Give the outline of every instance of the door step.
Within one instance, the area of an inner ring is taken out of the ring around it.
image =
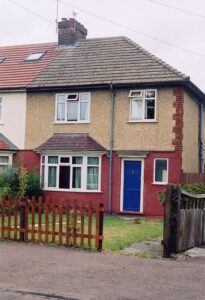
[[[130,216],[144,216],[144,213],[140,212],[126,211],[117,211],[117,214],[121,215]]]

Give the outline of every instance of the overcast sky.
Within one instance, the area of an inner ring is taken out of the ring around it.
[[[205,67],[205,0],[128,0],[124,1],[116,0],[105,0],[101,1],[93,0],[59,0],[58,20],[64,17],[72,17],[73,10],[78,13],[77,20],[83,24],[88,30],[88,38],[96,37],[117,36],[127,36],[157,56],[184,73],[190,76],[192,81],[205,92],[205,77],[204,73]],[[57,0],[0,0],[1,5],[0,14],[0,46],[57,41],[57,37],[55,24],[57,8],[56,7]],[[178,8],[178,10],[167,7],[170,5]],[[186,10],[192,12],[193,14],[186,13],[181,10]],[[43,17],[41,18],[36,15],[32,14],[29,10]],[[177,47],[187,49],[187,51],[178,49]],[[21,7],[20,6],[27,8],[27,11]],[[170,44],[176,45],[176,47],[169,45]],[[165,5],[159,5],[159,2]],[[152,36],[154,39],[147,37]],[[157,40],[165,41],[164,43]],[[19,6],[15,5],[15,1]],[[107,21],[103,20],[105,17]]]

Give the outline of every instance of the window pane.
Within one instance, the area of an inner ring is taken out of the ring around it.
[[[83,162],[83,157],[72,157],[72,164],[82,164]]]
[[[78,98],[78,94],[69,94],[67,97],[68,100],[77,100]]]
[[[137,98],[142,97],[142,91],[134,91],[130,92],[130,97],[139,97]]]
[[[72,186],[74,188],[81,188],[81,167],[73,167],[73,171]]]
[[[69,189],[70,187],[70,166],[60,166],[59,181],[59,188],[64,188]]]
[[[42,156],[42,162],[44,165],[45,161],[45,156]]]
[[[98,188],[98,167],[88,167],[87,170],[87,190],[97,190]]]
[[[77,121],[78,117],[77,119],[78,115],[78,102],[68,102],[67,105],[67,120],[70,121]]]
[[[48,159],[48,163],[53,164],[57,164],[58,162],[58,156],[49,156]]]
[[[90,165],[99,165],[99,157],[88,157],[88,161],[87,164]]]
[[[81,102],[80,105],[80,120],[88,120],[88,102]]]
[[[65,103],[63,102],[58,102],[57,105],[57,120],[60,121],[61,121],[65,120]]]
[[[70,161],[70,157],[61,157],[60,160],[61,163],[69,163]]]
[[[0,165],[0,174],[2,174],[6,172],[8,170],[9,166],[7,165]]]
[[[141,100],[132,100],[131,103],[131,119],[134,120],[140,120],[142,119],[143,105],[143,101]]]
[[[155,182],[168,182],[167,177],[167,160],[156,160],[155,163]]]
[[[48,187],[56,187],[56,179],[57,167],[53,166],[49,166],[48,171]]]
[[[146,100],[145,103],[145,119],[154,119],[155,117],[155,100]]]
[[[155,91],[146,91],[145,96],[145,98],[155,98]]]
[[[46,166],[42,165],[41,174],[41,183],[42,187],[44,187],[45,173],[45,167]]]
[[[0,163],[9,163],[9,157],[7,156],[0,156]]]
[[[66,95],[62,94],[61,94],[57,96],[57,101],[60,102],[65,102],[66,100]]]
[[[80,101],[84,101],[88,102],[89,100],[89,94],[87,93],[82,93],[84,94],[80,94]]]

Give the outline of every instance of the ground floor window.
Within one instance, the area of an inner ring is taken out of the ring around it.
[[[154,183],[159,184],[167,184],[168,182],[168,159],[160,158],[156,158],[154,161]]]
[[[41,173],[42,183],[45,189],[52,190],[90,191],[99,191],[100,189],[99,178],[101,162],[101,158],[97,156],[82,156],[78,155],[74,156],[48,155],[43,155],[41,158]]]
[[[8,168],[12,166],[12,155],[10,154],[0,154],[0,174],[1,174],[5,173],[8,169]]]

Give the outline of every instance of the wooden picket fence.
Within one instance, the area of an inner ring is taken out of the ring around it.
[[[103,234],[103,226],[104,208],[103,204],[98,201],[81,201],[65,199],[51,199],[47,197],[44,200],[42,197],[29,199],[26,197],[20,200],[16,195],[13,200],[10,196],[7,199],[3,196],[0,202],[0,238],[25,242],[52,243],[56,243],[61,246],[61,245],[84,248],[102,250]]]
[[[200,246],[205,245],[205,194],[197,195],[191,194],[184,191],[178,186],[168,185],[166,191],[165,201],[164,218],[164,229],[163,244],[164,248],[163,255],[165,257],[170,257],[172,253],[177,253],[196,246]]]

